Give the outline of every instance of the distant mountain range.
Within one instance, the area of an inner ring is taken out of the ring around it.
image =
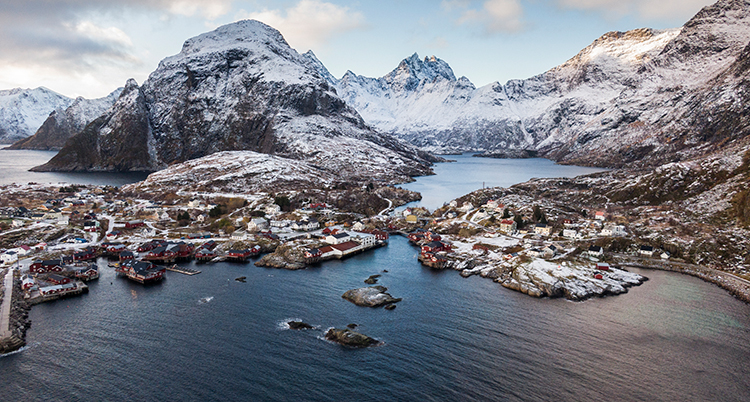
[[[26,89],[18,88],[7,90],[0,90],[0,143],[8,144],[28,137],[34,134],[53,110],[66,108],[72,104],[74,100],[43,87],[33,89]]]
[[[699,12],[681,28],[659,31],[647,29],[607,33],[563,64],[539,76],[476,88],[466,77],[456,78],[450,66],[440,58],[411,56],[382,78],[363,77],[349,71],[340,79],[334,78],[312,52],[301,55],[289,47],[279,32],[257,21],[240,21],[188,40],[180,53],[164,60],[141,87],[131,80],[111,107],[94,119],[94,113],[85,114],[62,96],[36,137],[15,147],[59,148],[59,140],[81,130],[43,170],[160,170],[168,165],[224,151],[247,150],[300,160],[358,177],[369,174],[399,177],[427,172],[426,166],[433,158],[413,147],[435,153],[477,151],[493,156],[540,155],[562,162],[611,167],[658,164],[689,159],[722,149],[747,136],[749,124],[750,0],[721,0]],[[19,100],[12,104],[0,93],[0,118],[14,109],[18,116],[32,115]],[[0,134],[9,132],[11,126],[0,119]],[[54,103],[51,93],[36,106]]]
[[[369,124],[431,152],[481,151],[502,156],[518,154],[507,150],[532,150],[534,154],[572,163],[614,167],[640,161],[655,163],[684,158],[702,151],[692,149],[706,140],[722,141],[723,135],[715,136],[716,131],[732,132],[734,137],[747,134],[747,101],[741,98],[748,93],[746,67],[747,48],[750,44],[750,0],[722,0],[702,10],[681,28],[659,31],[647,29],[607,33],[566,62],[540,75],[523,80],[512,80],[503,85],[497,82],[477,88],[465,77],[456,78],[448,63],[433,56],[421,59],[415,54],[401,62],[397,68],[381,78],[364,77],[348,71],[341,79],[335,79],[311,53],[304,54],[347,103],[353,106]],[[723,114],[711,121],[710,112]]]

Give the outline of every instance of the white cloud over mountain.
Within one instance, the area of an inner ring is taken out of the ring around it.
[[[331,3],[314,0],[302,0],[293,6],[286,9],[266,9],[256,12],[241,11],[238,15],[238,19],[255,19],[263,22],[281,31],[287,41],[294,47],[303,51],[323,44],[335,36],[355,29],[362,28],[365,24],[365,18],[362,13]]]

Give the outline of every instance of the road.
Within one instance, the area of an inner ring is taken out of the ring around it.
[[[387,200],[389,204],[387,208],[380,212],[378,215],[383,216],[388,211],[392,208],[393,204],[392,200],[385,198],[381,197],[381,199]]]
[[[0,305],[0,340],[9,337],[12,333],[10,330],[10,320],[11,304],[13,285],[13,269],[9,268],[4,280],[4,294],[1,307]]]
[[[652,265],[656,262],[673,266],[691,269],[695,271],[700,271],[709,272],[719,276],[724,276],[730,278],[746,285],[750,287],[750,281],[748,280],[725,271],[721,271],[703,266],[692,264],[668,260],[660,260],[653,258],[638,257],[631,255],[613,253],[613,256],[618,257],[624,260],[628,260],[635,261],[635,263],[631,263],[630,265],[640,265],[646,268],[650,268],[649,263]],[[629,265],[626,263],[622,265]]]

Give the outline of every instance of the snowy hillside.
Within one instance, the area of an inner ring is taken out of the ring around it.
[[[64,109],[71,105],[74,101],[69,98],[43,87],[34,89],[23,89],[19,88],[7,90],[0,90],[0,143],[11,143],[33,135],[53,110]]]
[[[20,140],[12,145],[9,149],[37,149],[46,150],[62,148],[68,139],[83,130],[86,125],[101,115],[115,103],[123,88],[118,88],[107,96],[102,98],[88,99],[81,97],[76,98],[69,107],[52,111],[33,136]]]
[[[314,163],[318,168],[354,179],[367,176],[376,181],[408,181],[410,176],[429,173],[427,156],[414,148],[369,128],[356,111],[339,98],[334,89],[310,64],[310,59],[291,48],[278,31],[257,21],[239,21],[187,40],[179,54],[164,59],[141,87],[131,81],[114,106],[65,147],[41,170],[159,170],[173,163],[198,158],[221,151],[246,150]],[[131,144],[139,148],[135,152]]]

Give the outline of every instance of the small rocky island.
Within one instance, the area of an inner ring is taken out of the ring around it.
[[[332,328],[327,331],[325,337],[326,339],[340,344],[346,346],[357,348],[361,348],[373,346],[380,344],[381,342],[375,339],[347,328],[345,329],[338,329]]]
[[[386,293],[387,288],[382,286],[372,286],[349,290],[342,295],[342,298],[359,306],[368,307],[379,307],[393,304],[401,301],[401,298],[394,298],[388,293]]]

